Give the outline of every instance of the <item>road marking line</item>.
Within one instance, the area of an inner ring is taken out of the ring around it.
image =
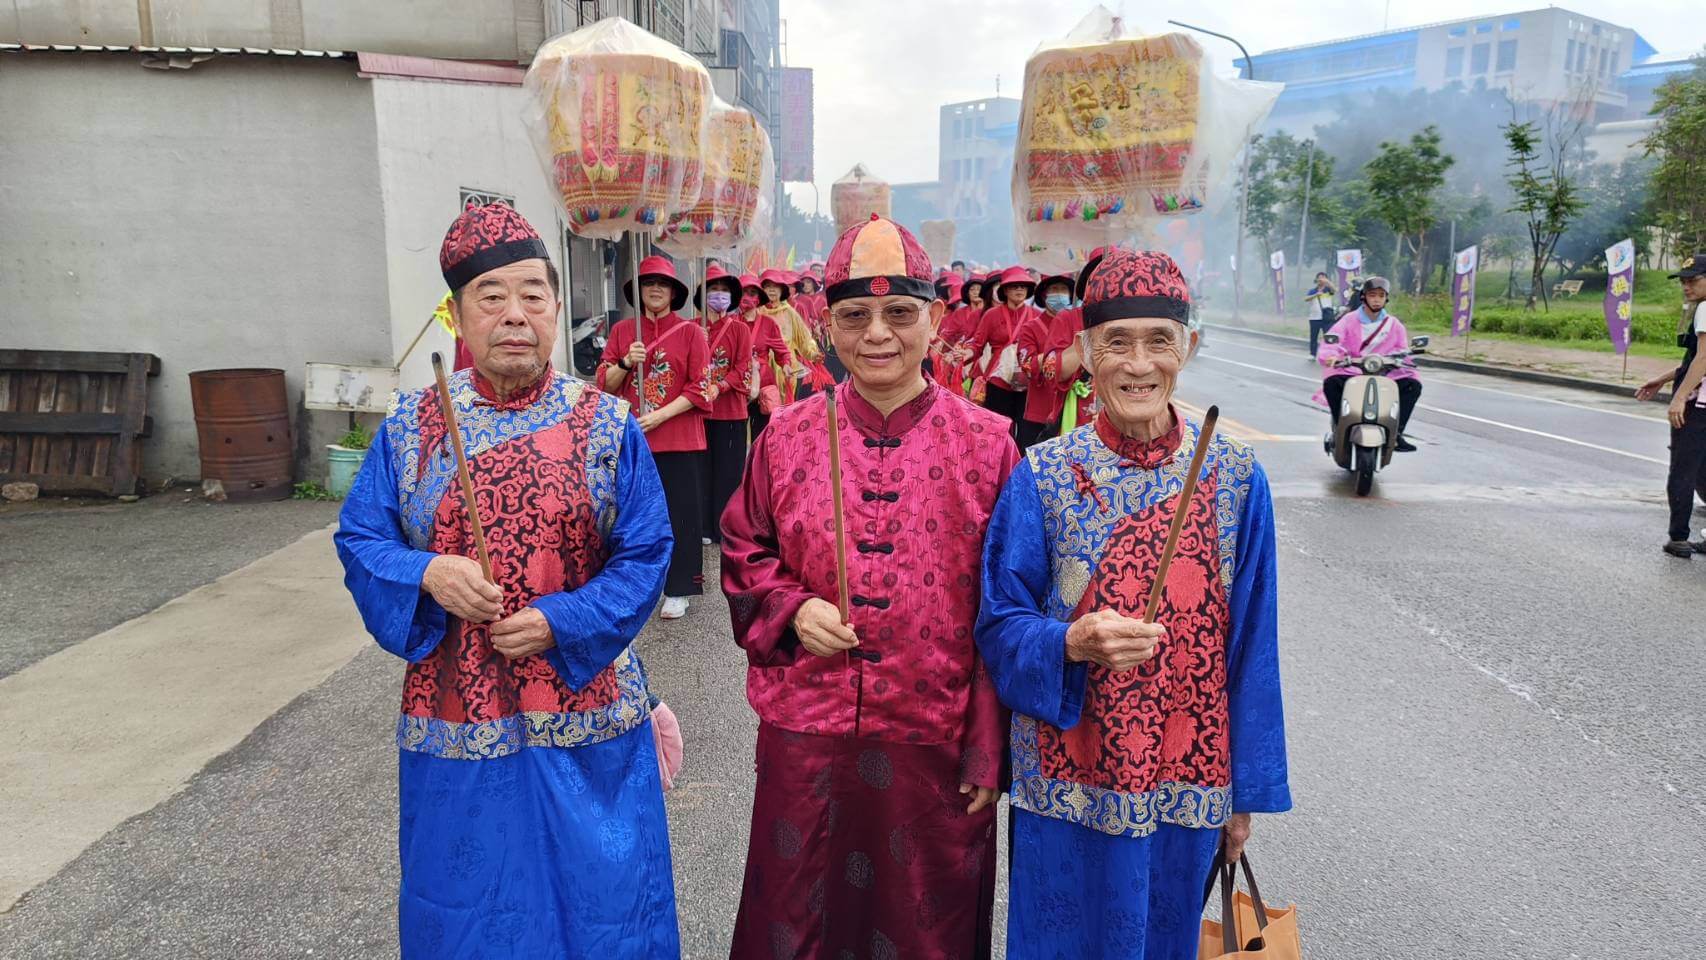
[[[1473,384],[1467,384],[1455,379],[1442,379],[1437,382],[1446,383],[1453,387],[1482,391],[1520,399],[1556,404],[1581,410],[1612,415],[1654,423],[1668,423],[1667,419],[1619,410],[1604,408]],[[1280,356],[1296,356],[1292,353],[1251,344],[1239,343],[1238,348],[1270,353]],[[1440,373],[1461,372],[1441,369]]]
[[[1572,438],[1426,405],[1418,404],[1418,409],[1425,410],[1561,442],[1668,467],[1667,461]],[[1226,358],[1212,356],[1205,353],[1204,358],[1312,383],[1320,383],[1315,379]]]
[[[58,652],[0,680],[0,770],[0,811],[0,914],[6,913],[26,892],[50,878],[113,828],[171,798],[212,760],[232,748],[302,692],[313,689],[371,644],[356,610],[339,584],[341,574],[327,527],[136,618]]]
[[[1218,429],[1235,437],[1248,440],[1274,440],[1274,436],[1227,417],[1219,417]],[[1200,420],[1206,416],[1206,409],[1175,398],[1174,403]]]
[[[1484,424],[1496,426],[1536,436],[1664,466],[1669,466],[1667,461],[1613,448],[1554,434],[1430,406],[1418,404],[1418,408]]]

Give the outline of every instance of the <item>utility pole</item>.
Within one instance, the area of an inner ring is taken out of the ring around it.
[[[1241,278],[1244,267],[1244,246],[1247,223],[1249,172],[1251,157],[1250,141],[1253,131],[1247,130],[1242,143],[1243,152],[1237,245],[1237,250],[1233,265],[1234,297],[1234,321],[1241,317],[1242,284]],[[1170,24],[1232,42],[1242,52],[1249,79],[1254,80],[1254,63],[1247,50],[1241,43],[1231,36],[1174,20],[1168,20]]]
[[[1302,290],[1303,286],[1305,250],[1307,234],[1312,186],[1313,158],[1315,150],[1313,140],[1307,141],[1309,147],[1307,156],[1305,190],[1303,201],[1297,261],[1297,274],[1296,289]]]

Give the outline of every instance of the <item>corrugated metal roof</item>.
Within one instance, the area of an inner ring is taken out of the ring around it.
[[[46,52],[71,53],[130,53],[173,56],[192,55],[263,56],[350,59],[356,55],[347,51],[240,47],[166,46],[142,45],[125,46],[80,44],[73,45],[57,44],[0,43],[0,53],[23,53]]]

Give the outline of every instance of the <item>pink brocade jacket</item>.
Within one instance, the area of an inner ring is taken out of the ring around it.
[[[1004,747],[1005,714],[974,645],[983,537],[1003,483],[1019,458],[1005,420],[935,385],[885,419],[847,383],[837,387],[852,624],[862,641],[851,653],[821,658],[804,651],[790,625],[799,605],[812,596],[835,602],[836,591],[825,398],[820,394],[779,410],[753,446],[743,483],[722,516],[722,580],[730,605],[734,636],[749,656],[748,700],[763,722],[794,732],[922,744],[960,743],[962,780],[981,786],[997,787]]]

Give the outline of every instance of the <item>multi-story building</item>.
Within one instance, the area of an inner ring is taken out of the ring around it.
[[[1342,97],[1364,95],[1379,88],[1439,90],[1454,84],[1502,89],[1519,102],[1542,104],[1585,103],[1597,121],[1622,118],[1630,100],[1622,82],[1626,71],[1654,55],[1654,48],[1634,30],[1558,7],[1470,18],[1262,52],[1237,63],[1247,77],[1287,85],[1267,123],[1270,128],[1305,132],[1338,116]]]
[[[573,350],[617,314],[629,245],[590,242],[570,235],[524,126],[523,68],[546,38],[618,14],[682,46],[706,63],[725,99],[754,111],[776,130],[777,0],[227,0],[223,2],[92,0],[61,4],[0,0],[0,274],[0,321],[9,348],[153,352],[163,364],[149,391],[154,433],[145,446],[144,476],[196,477],[200,468],[186,373],[207,367],[282,367],[297,398],[308,361],[395,367],[445,292],[436,259],[443,231],[469,199],[508,201],[545,233],[564,270],[566,313],[558,365],[571,366]],[[296,412],[300,476],[323,478],[324,445],[348,427],[343,414]],[[406,389],[429,381],[429,351],[450,351],[449,337],[432,326],[399,370]]]
[[[956,252],[960,257],[992,263],[1012,259],[1012,224],[1011,179],[1021,101],[1014,98],[994,97],[941,106],[939,113],[938,201],[941,215],[956,220]]]

